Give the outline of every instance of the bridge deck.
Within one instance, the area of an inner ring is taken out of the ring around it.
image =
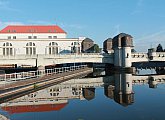
[[[11,89],[23,86],[34,84],[43,82],[54,79],[61,77],[67,76],[76,72],[81,72],[86,70],[90,68],[82,68],[84,69],[80,69],[72,71],[65,72],[57,74],[53,73],[54,74],[44,75],[42,77],[29,79],[18,81],[2,85],[1,87],[0,85],[0,92],[4,91],[5,90]]]
[[[1,100],[5,98],[11,99],[10,98],[10,96],[13,96],[19,94],[17,93],[22,93],[28,91],[30,91],[36,89],[35,87],[37,87],[37,89],[38,89],[49,86],[65,81],[72,78],[88,74],[89,73],[93,72],[93,69],[91,68],[86,67],[72,71],[65,72],[57,74],[45,75],[39,78],[30,79],[26,80],[13,82],[0,87],[0,98]]]

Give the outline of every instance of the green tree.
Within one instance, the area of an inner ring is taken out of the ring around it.
[[[138,52],[134,49],[131,49],[131,52],[135,52],[133,53]]]
[[[157,47],[156,52],[163,52],[163,48],[161,44],[160,43]]]
[[[94,53],[100,53],[100,49],[98,45],[99,44],[94,44],[93,49],[94,49]]]

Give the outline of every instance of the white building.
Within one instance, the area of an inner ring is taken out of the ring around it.
[[[45,26],[40,26],[32,25],[34,26],[20,25],[11,25],[13,26],[8,26],[1,30],[0,33],[0,55],[8,56],[13,55],[18,55],[23,54],[27,55],[46,54],[53,54],[64,53],[68,52],[77,53],[81,51],[81,43],[84,38],[66,38],[67,34],[65,31],[58,26],[57,25]]]

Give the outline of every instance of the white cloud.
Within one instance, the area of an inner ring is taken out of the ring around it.
[[[34,25],[32,24],[37,25],[58,25],[64,28],[68,28],[77,29],[83,29],[87,26],[84,25],[76,24],[70,24],[59,22],[61,23],[59,23],[55,21],[49,22],[50,21],[37,20],[38,21],[33,20],[29,20],[28,23]]]
[[[0,27],[1,29],[9,25],[24,25],[24,23],[20,22],[4,22],[0,21]]]
[[[165,30],[163,30],[158,32],[157,32],[149,34],[150,35],[143,36],[141,37],[136,39],[135,37],[134,41],[135,45],[134,43],[136,49],[141,51],[145,51],[151,47],[157,48],[156,47],[159,43],[163,45],[161,46],[164,46],[165,48]]]
[[[147,42],[148,40],[153,41],[153,42],[159,40],[157,39],[161,39],[165,37],[165,30],[161,30],[163,31],[156,32],[145,36],[143,36],[140,38],[136,39],[137,41],[141,40],[139,41]]]
[[[36,20],[29,20],[28,22],[29,24],[40,25],[52,25],[54,23],[50,22],[41,20],[34,21]]]
[[[66,28],[79,29],[83,29],[87,27],[85,25],[75,24],[69,24],[63,23],[59,23],[60,26]]]

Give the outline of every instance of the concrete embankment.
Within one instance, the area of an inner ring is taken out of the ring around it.
[[[43,77],[31,79],[23,81],[20,81],[14,82],[5,86],[1,87],[0,88],[0,103],[11,100],[13,99],[27,94],[44,88],[60,83],[76,77],[80,77],[88,74],[92,72],[93,72],[93,68],[91,68],[85,67],[85,68],[72,71],[65,72],[63,73],[48,75],[44,75]]]

